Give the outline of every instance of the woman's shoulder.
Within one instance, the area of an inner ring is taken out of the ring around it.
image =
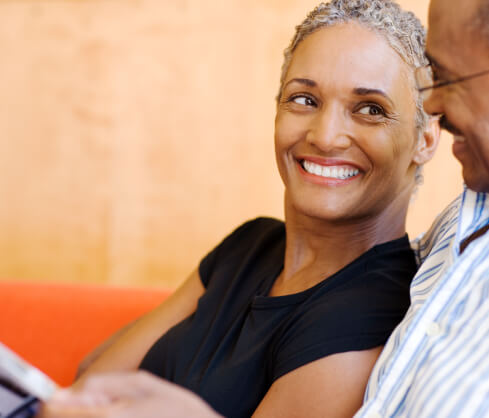
[[[278,219],[264,216],[260,216],[245,222],[235,229],[230,235],[248,233],[265,233],[277,229],[284,228],[284,222]]]
[[[339,284],[335,290],[336,297],[333,307],[345,320],[357,323],[366,328],[373,326],[376,328],[380,323],[384,326],[384,330],[389,330],[401,320],[410,305],[410,288],[412,280],[416,273],[417,267],[414,253],[411,248],[408,236],[404,236],[400,238],[377,245],[367,252],[354,263],[341,271],[337,279]],[[380,313],[385,314],[386,321],[379,321]],[[320,310],[326,308],[319,303],[316,309]]]
[[[320,288],[297,308],[286,323],[277,334],[273,375],[275,379],[303,365],[330,355],[344,352],[366,350],[383,345],[397,325],[402,319],[409,306],[409,287],[404,280],[399,280],[388,270],[365,271],[353,280],[344,282],[340,285],[326,290],[327,286]]]
[[[356,351],[370,349],[384,344],[393,330],[402,319],[409,306],[409,285],[415,272],[416,266],[407,236],[399,239],[374,247],[350,265],[309,291],[308,296],[292,313],[285,325],[277,335],[275,349],[277,358],[274,373],[275,379],[304,364],[332,354],[349,351]]]
[[[365,264],[364,275],[371,278],[386,281],[389,279],[389,283],[398,284],[402,285],[402,288],[409,287],[412,280],[417,270],[417,266],[415,254],[411,247],[408,235],[406,233],[403,237],[377,245],[367,252],[365,259]]]
[[[385,344],[396,325],[400,322],[407,308],[392,307],[384,298],[372,298],[364,297],[361,293],[349,289],[344,292],[334,294],[308,301],[299,309],[295,312],[288,324],[277,333],[274,346],[274,355],[272,375],[275,380],[287,373],[304,365],[328,356],[340,353],[372,349]],[[379,306],[373,305],[381,301]]]
[[[215,248],[229,248],[234,247],[237,245],[242,249],[246,248],[246,242],[255,243],[258,241],[269,238],[271,236],[284,233],[285,229],[284,222],[274,218],[268,217],[258,217],[245,222],[235,229],[221,241],[221,243]]]
[[[211,251],[202,259],[199,268],[199,273],[204,284],[207,287],[210,276],[217,266],[234,267],[241,266],[245,263],[250,263],[254,261],[258,258],[267,258],[271,257],[274,259],[281,256],[281,248],[285,239],[285,226],[283,222],[277,219],[268,217],[258,217],[242,224],[227,236]]]

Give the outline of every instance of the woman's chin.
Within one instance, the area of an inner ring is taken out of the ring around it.
[[[345,202],[333,204],[329,201],[326,205],[322,202],[316,202],[310,203],[301,202],[293,205],[293,209],[296,214],[303,217],[330,223],[343,222],[347,222],[355,218],[357,214],[353,207]]]

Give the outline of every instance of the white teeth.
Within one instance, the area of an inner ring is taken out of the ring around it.
[[[328,167],[313,163],[309,161],[304,161],[303,166],[306,172],[320,176],[328,178],[345,179],[355,176],[359,173],[358,169],[344,167],[342,166],[328,166]]]

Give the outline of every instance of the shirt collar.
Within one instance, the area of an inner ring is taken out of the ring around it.
[[[464,185],[464,191],[462,195],[462,200],[459,215],[459,219],[456,236],[453,248],[455,252],[454,256],[458,256],[461,242],[479,229],[489,224],[489,193],[475,192]]]

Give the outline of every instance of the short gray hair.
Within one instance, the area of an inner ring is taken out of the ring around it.
[[[427,125],[428,117],[424,111],[422,97],[415,91],[414,68],[428,64],[425,55],[426,31],[417,17],[411,12],[402,10],[398,4],[390,0],[333,0],[327,3],[321,3],[312,11],[308,15],[304,21],[296,27],[296,32],[289,46],[284,52],[284,60],[282,68],[279,93],[276,100],[280,100],[284,83],[295,49],[305,38],[319,29],[353,21],[358,23],[382,35],[408,66],[413,70],[412,77],[412,82],[417,109],[415,122],[418,136]]]

